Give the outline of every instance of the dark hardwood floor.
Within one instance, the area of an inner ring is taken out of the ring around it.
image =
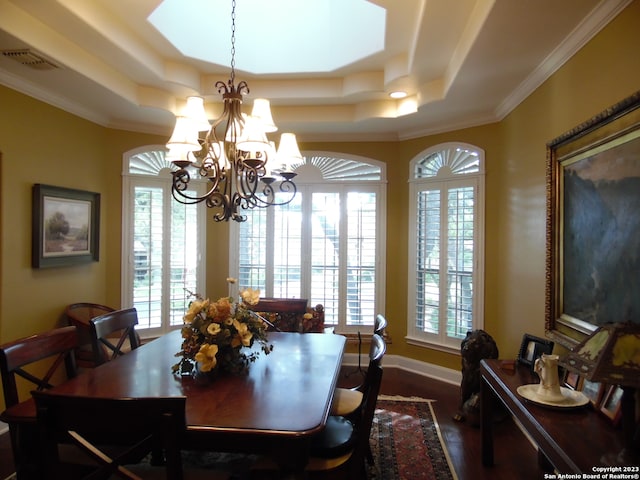
[[[513,422],[509,419],[503,420],[495,426],[495,466],[488,468],[482,467],[480,448],[480,430],[466,422],[459,423],[453,420],[459,401],[459,387],[400,370],[388,368],[384,372],[381,394],[389,395],[417,396],[435,400],[434,408],[441,431],[457,474],[460,480],[511,480],[515,478],[523,480],[544,478],[544,473],[537,464],[537,452]],[[13,465],[9,437],[8,433],[0,436],[0,480],[3,480],[13,472]],[[359,382],[359,374],[354,372],[354,368],[347,368],[340,381],[341,386],[349,386]]]

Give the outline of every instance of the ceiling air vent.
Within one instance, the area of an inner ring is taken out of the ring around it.
[[[18,50],[6,50],[2,51],[2,55],[6,57],[14,60],[28,67],[38,70],[50,70],[59,68],[58,66],[39,55],[40,54],[35,53],[29,49],[20,49]]]

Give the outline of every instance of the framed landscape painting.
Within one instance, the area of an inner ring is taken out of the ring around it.
[[[33,188],[33,205],[32,228],[33,232],[32,247],[32,268],[39,268],[72,265],[99,260],[99,228],[100,194],[92,192],[40,184],[35,184]]]
[[[612,322],[640,322],[640,297],[637,293],[640,283],[640,192],[640,91],[548,144],[547,187],[547,248],[546,329],[548,336],[570,349],[601,325]]]

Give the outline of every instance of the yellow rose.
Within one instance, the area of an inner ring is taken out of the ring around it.
[[[216,355],[218,351],[218,345],[203,344],[198,352],[195,356],[195,361],[202,363],[200,368],[202,372],[207,372],[212,370],[217,365]]]
[[[233,324],[236,329],[238,333],[236,337],[232,341],[232,346],[238,346],[241,344],[245,346],[249,346],[253,335],[249,330],[247,324],[237,321],[239,320],[234,319]]]
[[[212,303],[211,303],[208,308],[207,311],[207,317],[212,318],[216,318],[218,314],[218,310],[216,304]]]
[[[219,299],[216,303],[217,314],[216,318],[221,321],[226,318],[230,316],[231,312],[231,305],[228,297],[224,297]]]
[[[205,300],[196,300],[191,303],[185,316],[183,317],[184,323],[192,323],[195,318],[200,312],[202,310],[208,307],[209,303],[209,298]]]
[[[303,316],[303,318],[308,320],[313,318],[313,315],[310,313],[305,313]]]
[[[217,335],[221,330],[220,324],[213,322],[207,327],[207,333],[210,335]]]
[[[249,305],[255,305],[259,302],[260,296],[260,290],[258,289],[254,290],[250,288],[245,288],[239,293],[243,301],[244,302]]]

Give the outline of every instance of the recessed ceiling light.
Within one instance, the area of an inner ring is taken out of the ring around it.
[[[398,99],[405,98],[407,95],[408,94],[404,91],[393,91],[395,92],[390,92],[389,95],[391,98]]]

